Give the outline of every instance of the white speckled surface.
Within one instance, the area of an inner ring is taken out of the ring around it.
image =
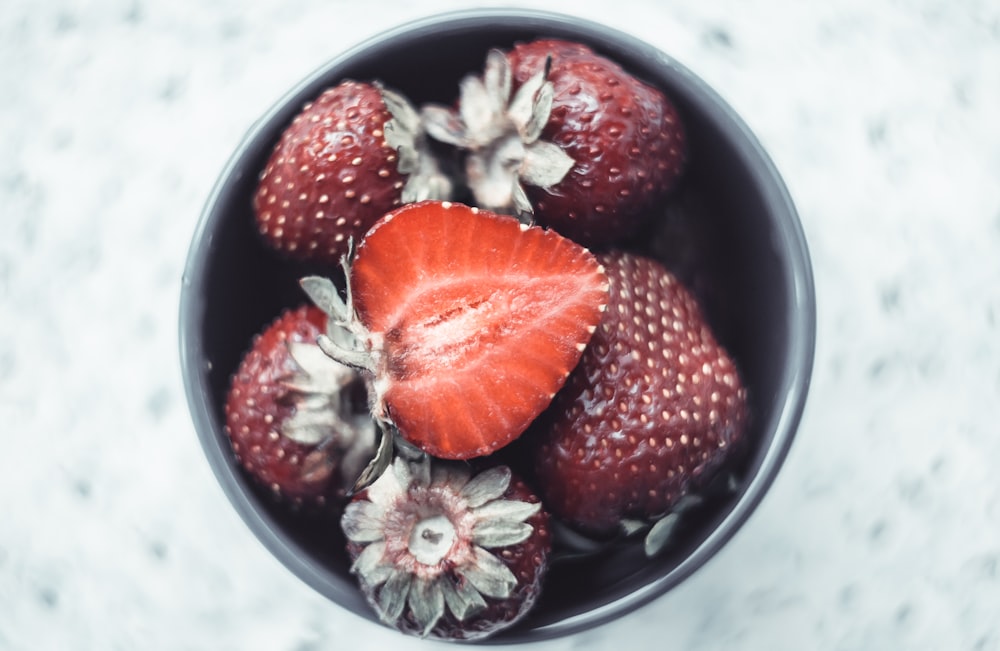
[[[1000,640],[1000,241],[1000,4],[983,0],[834,0],[825,3],[578,0],[543,4],[624,29],[661,47],[704,77],[740,112],[768,148],[797,202],[813,255],[819,306],[819,339],[812,392],[798,439],[772,492],[742,531],[712,562],[677,589],[636,613],[597,630],[538,645],[538,649],[998,650]],[[265,551],[229,506],[202,456],[184,401],[177,352],[177,305],[187,244],[215,176],[249,125],[291,85],[345,47],[406,19],[478,3],[448,1],[359,3],[329,1],[5,0],[0,16],[0,453],[0,649],[182,649],[431,649],[339,610],[299,581]]]

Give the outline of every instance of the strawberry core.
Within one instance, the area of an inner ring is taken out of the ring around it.
[[[431,370],[444,368],[457,369],[479,360],[477,355],[469,353],[488,349],[502,340],[514,330],[511,306],[515,301],[511,292],[500,290],[480,294],[475,298],[453,301],[447,309],[426,314],[416,313],[386,333],[385,342],[390,374],[394,377],[411,379]]]
[[[437,565],[447,554],[451,548],[457,536],[455,528],[447,517],[439,514],[419,521],[413,528],[409,542],[409,550],[417,562],[427,565]]]

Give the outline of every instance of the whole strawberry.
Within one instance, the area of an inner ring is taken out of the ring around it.
[[[426,201],[407,205],[388,214],[367,232],[349,267],[348,302],[340,302],[331,282],[313,276],[303,283],[311,297],[329,313],[332,321],[351,333],[353,341],[345,346],[321,337],[320,344],[333,358],[362,370],[371,381],[373,416],[385,427],[424,452],[441,458],[462,459],[488,455],[521,435],[563,385],[591,337],[607,301],[608,283],[592,252],[550,230],[522,225],[514,218],[451,202]]]
[[[539,490],[548,509],[574,528],[599,537],[615,533],[625,520],[653,521],[667,514],[681,499],[702,487],[726,462],[744,438],[748,414],[746,392],[734,363],[712,334],[695,299],[676,278],[654,260],[630,253],[613,252],[600,256],[610,282],[610,301],[603,319],[580,362],[555,400],[533,429],[534,460]]]
[[[238,461],[253,478],[286,504],[297,506],[320,507],[342,499],[374,452],[374,425],[367,413],[364,383],[359,374],[329,358],[316,345],[316,339],[327,331],[327,316],[316,307],[301,307],[284,313],[255,338],[233,377],[225,406],[226,430]]]
[[[537,497],[505,466],[494,466],[473,475],[468,465],[430,459],[427,455],[412,463],[398,456],[389,470],[348,505],[340,522],[348,540],[348,552],[363,592],[383,622],[405,632],[426,637],[469,640],[483,638],[514,624],[530,611],[539,594],[552,546],[547,517]]]
[[[358,239],[383,214],[404,203],[427,198],[448,198],[452,186],[427,148],[415,110],[401,95],[372,84],[348,80],[328,89],[302,109],[282,135],[261,176],[253,204],[259,232],[269,245],[295,259],[336,263],[347,250],[350,238]]]
[[[463,81],[457,113],[433,105],[424,109],[424,122],[429,135],[468,151],[466,177],[478,205],[493,210],[534,216],[537,221],[591,248],[625,240],[636,232],[653,207],[674,187],[685,165],[685,136],[678,111],[661,91],[633,77],[614,62],[577,43],[558,40],[539,40],[516,45],[509,53],[490,52],[482,78],[470,77]]]

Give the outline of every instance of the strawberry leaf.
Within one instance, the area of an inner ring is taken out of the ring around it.
[[[360,492],[365,489],[377,480],[386,470],[390,466],[393,456],[393,436],[380,427],[380,438],[377,450],[375,456],[371,461],[364,469],[356,481],[350,492],[352,495]]]

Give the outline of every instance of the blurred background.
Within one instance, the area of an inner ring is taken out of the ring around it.
[[[579,15],[632,33],[667,52],[705,79],[743,116],[775,160],[797,204],[813,256],[819,307],[816,365],[810,397],[796,443],[772,490],[745,527],[705,568],[653,604],[599,629],[537,645],[537,649],[935,649],[1000,650],[1000,280],[1000,5],[991,0],[834,0],[823,2],[660,0],[509,2]],[[0,650],[227,650],[420,649],[438,646],[401,637],[332,606],[281,566],[239,520],[207,467],[187,411],[179,369],[177,328],[180,282],[188,244],[213,182],[249,126],[291,86],[341,50],[403,21],[482,2],[384,0],[378,3],[308,0],[3,0],[0,20]]]

